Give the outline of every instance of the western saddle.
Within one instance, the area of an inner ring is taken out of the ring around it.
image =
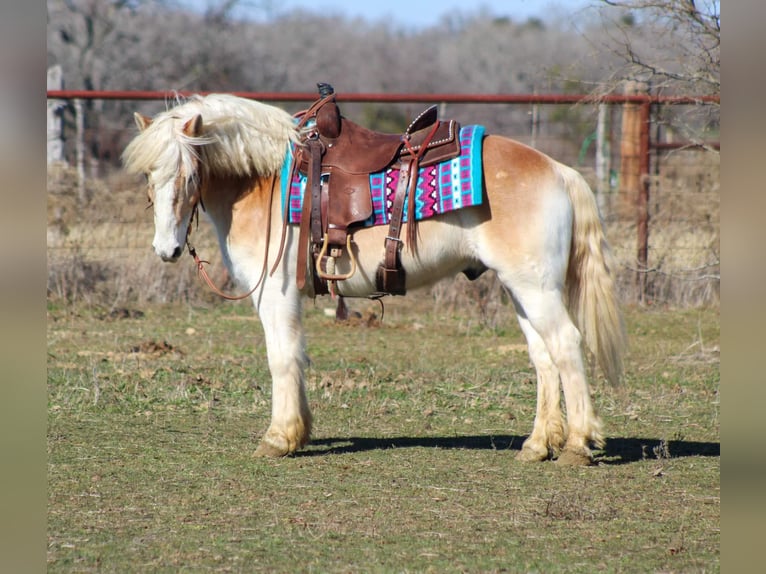
[[[351,242],[354,228],[362,227],[374,215],[369,175],[393,168],[400,172],[389,221],[389,231],[385,240],[385,255],[377,270],[376,279],[378,295],[405,294],[405,273],[400,260],[400,252],[403,242],[400,237],[405,205],[407,200],[408,222],[407,243],[410,250],[416,252],[417,225],[415,219],[415,198],[419,168],[454,158],[460,154],[459,125],[455,120],[438,121],[436,106],[431,106],[416,117],[402,134],[379,133],[360,126],[341,115],[332,86],[321,82],[318,86],[320,98],[304,112],[297,114],[298,126],[304,134],[294,153],[292,181],[296,170],[306,177],[306,190],[303,200],[299,233],[299,252],[297,265],[297,284],[300,289],[306,284],[307,255],[311,252],[315,294],[326,294],[334,289],[334,283],[350,278],[356,272],[356,261]],[[346,250],[352,265],[347,273],[335,273],[335,262]]]

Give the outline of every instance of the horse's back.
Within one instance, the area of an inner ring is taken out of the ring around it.
[[[486,206],[487,213],[475,231],[475,240],[484,261],[490,268],[544,259],[554,253],[568,254],[568,246],[572,230],[572,206],[561,171],[562,165],[543,153],[517,141],[500,136],[489,135],[484,139],[483,158]]]
[[[491,134],[484,137],[482,153],[485,173],[489,170],[497,170],[502,168],[505,172],[518,178],[539,172],[541,175],[552,167],[555,162],[544,153],[516,140],[503,136]]]
[[[417,253],[404,246],[400,256],[407,275],[407,289],[423,286],[462,271],[473,279],[487,268],[498,270],[521,267],[531,261],[556,267],[556,273],[560,276],[565,268],[572,227],[572,209],[558,163],[539,151],[517,141],[500,136],[488,135],[483,141],[483,199],[482,204],[444,213],[419,222]],[[383,226],[357,230],[353,236],[361,273],[338,286],[341,293],[354,296],[364,295],[374,288],[374,271],[380,260],[387,229]],[[345,270],[348,262],[340,260],[339,268]]]

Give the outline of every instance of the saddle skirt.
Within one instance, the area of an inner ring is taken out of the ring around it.
[[[485,129],[482,125],[466,125],[459,129],[460,155],[452,159],[419,168],[415,200],[415,220],[421,220],[454,210],[482,204],[483,194],[482,145]],[[359,225],[363,227],[389,224],[400,172],[397,167],[392,166],[368,175],[371,195],[372,215]],[[288,149],[281,175],[282,204],[288,224],[300,224],[308,177],[296,169],[291,181],[293,149]],[[408,207],[405,203],[403,221],[407,221],[410,216]]]

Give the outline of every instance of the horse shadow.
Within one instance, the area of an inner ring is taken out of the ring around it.
[[[333,455],[402,448],[464,449],[471,450],[519,450],[526,437],[517,435],[463,435],[465,436],[409,437],[340,437],[313,439],[306,449],[294,454],[300,457]],[[698,456],[709,457],[720,457],[720,443],[635,437],[616,437],[608,439],[604,448],[595,452],[595,462],[599,464],[612,465],[627,464],[648,459],[692,457]]]

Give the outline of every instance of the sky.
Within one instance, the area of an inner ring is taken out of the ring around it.
[[[493,0],[475,2],[470,0],[278,0],[242,0],[242,12],[257,17],[263,17],[270,10],[272,15],[286,14],[297,9],[316,10],[318,5],[324,13],[342,15],[348,18],[362,17],[372,22],[393,19],[397,25],[407,28],[418,29],[437,24],[443,15],[453,12],[468,14],[474,14],[484,9],[494,16],[505,16],[517,21],[525,21],[532,16],[544,20],[552,13],[562,14],[574,12],[588,5],[593,4],[593,0]],[[178,0],[179,4],[203,10],[208,6],[220,4],[220,0]],[[254,6],[269,6],[265,10]]]

